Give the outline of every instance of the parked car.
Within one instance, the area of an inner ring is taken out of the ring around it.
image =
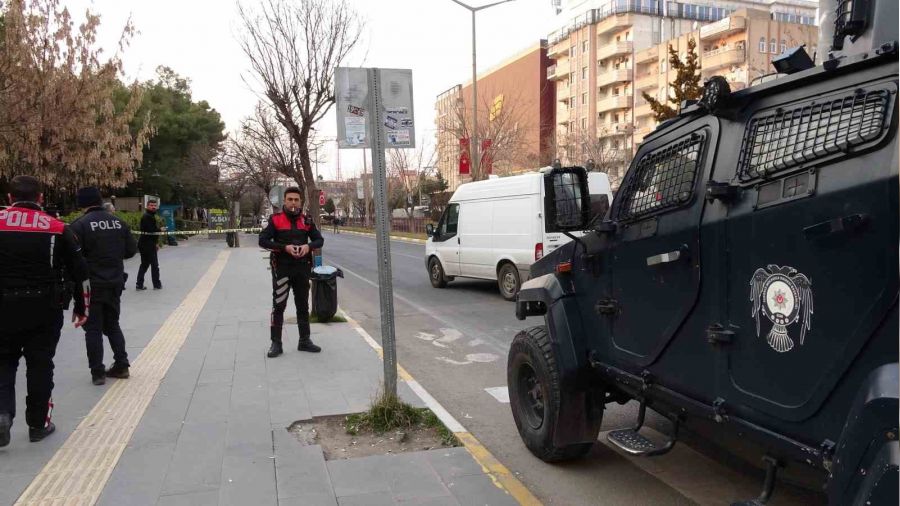
[[[548,219],[547,198],[551,169],[547,168],[532,173],[502,178],[497,177],[461,185],[452,196],[437,226],[429,225],[425,261],[431,283],[436,288],[443,288],[457,276],[482,279],[497,280],[501,294],[508,300],[514,300],[523,280],[528,279],[531,264],[571,239]],[[603,217],[612,197],[606,173],[590,172],[587,178],[592,205],[591,215]]]

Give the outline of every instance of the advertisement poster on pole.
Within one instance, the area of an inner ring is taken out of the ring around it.
[[[367,73],[367,68],[356,68],[338,67],[335,73],[335,94],[337,118],[338,146],[342,149],[362,149],[370,147],[370,141],[367,131],[369,93]]]
[[[412,71],[408,69],[378,69],[384,116],[385,140],[386,148],[415,148],[415,133],[413,99]]]

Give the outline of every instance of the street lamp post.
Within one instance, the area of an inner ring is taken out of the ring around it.
[[[458,0],[450,0],[455,3],[469,10],[472,16],[472,99],[472,121],[473,125],[470,145],[471,161],[473,169],[472,173],[475,178],[479,177],[480,161],[478,154],[479,146],[478,142],[477,125],[477,83],[476,60],[476,13],[481,10],[505,3],[510,2],[515,0],[503,0],[477,7],[470,6]]]

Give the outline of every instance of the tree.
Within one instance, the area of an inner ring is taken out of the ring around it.
[[[421,205],[418,199],[419,187],[422,183],[421,177],[427,167],[433,166],[435,155],[434,151],[426,141],[422,140],[416,149],[393,149],[388,152],[387,177],[388,181],[389,209],[404,209],[409,219],[414,218],[414,205]]]
[[[299,162],[299,149],[293,139],[277,121],[269,106],[263,103],[258,103],[252,116],[244,120],[241,127],[241,134],[252,147],[255,156],[262,160],[266,160],[274,174],[266,168],[265,181],[259,181],[266,185],[266,192],[270,191],[275,182],[277,174],[281,174],[295,181],[303,192],[305,187],[303,175]]]
[[[303,183],[309,210],[315,220],[319,220],[318,192],[310,157],[310,142],[313,136],[313,128],[326,114],[334,102],[334,72],[357,44],[361,35],[362,23],[356,12],[343,0],[307,0],[300,2],[285,0],[263,0],[255,10],[238,4],[243,26],[243,35],[240,41],[243,51],[249,59],[253,76],[262,88],[262,94],[272,106],[276,118],[296,145]]]
[[[333,198],[329,197],[326,201],[324,208],[325,212],[329,215],[333,215],[336,210],[336,207]]]
[[[700,68],[698,55],[696,51],[696,41],[691,37],[687,43],[687,56],[683,63],[677,50],[670,45],[668,49],[669,53],[669,66],[676,71],[675,80],[668,85],[672,88],[672,93],[667,95],[667,101],[674,105],[669,105],[664,101],[660,101],[643,91],[642,96],[649,104],[658,122],[675,117],[679,112],[682,102],[686,100],[698,100],[702,94],[702,87],[700,83]]]
[[[96,42],[101,18],[89,11],[77,27],[68,10],[60,5],[59,0],[10,0],[2,11],[3,25],[0,58],[0,178],[28,172],[53,187],[93,184],[112,187],[123,186],[135,178],[135,168],[142,160],[142,148],[150,135],[150,126],[139,111],[143,93],[136,83],[125,88],[119,80],[122,70],[121,52],[126,48],[135,30],[130,23],[126,24],[119,39],[119,51],[106,60]]]
[[[607,174],[612,187],[616,187],[624,173],[631,156],[631,151],[626,142],[616,147],[616,140],[600,135],[610,133],[602,127],[599,132],[579,128],[567,134],[560,139],[562,145],[566,146],[568,155],[564,161],[569,165],[590,166],[590,170]]]

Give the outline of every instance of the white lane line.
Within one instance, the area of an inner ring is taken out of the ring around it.
[[[501,386],[497,387],[485,388],[484,390],[493,397],[500,403],[509,404],[509,394],[507,386]]]

